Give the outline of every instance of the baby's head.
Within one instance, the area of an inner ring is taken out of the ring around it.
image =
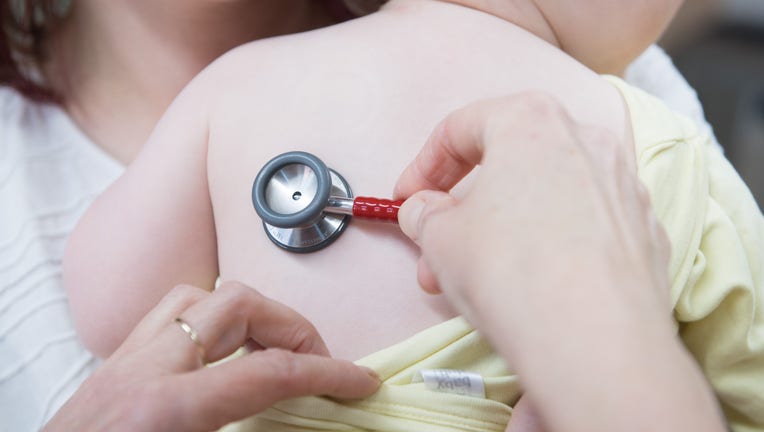
[[[535,3],[552,29],[562,49],[575,58],[595,71],[601,73],[620,74],[640,54],[651,44],[655,42],[670,22],[684,0],[531,0]]]
[[[656,41],[673,17],[683,0],[442,0],[485,11],[512,22],[548,40],[555,39],[561,49],[598,73],[620,74],[640,54],[651,44]]]

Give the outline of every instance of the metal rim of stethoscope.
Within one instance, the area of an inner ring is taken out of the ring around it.
[[[293,151],[277,156],[266,163],[255,178],[252,189],[252,200],[254,208],[263,221],[264,230],[272,242],[282,248],[291,252],[308,253],[324,248],[337,239],[347,226],[351,216],[324,212],[330,197],[352,198],[352,191],[342,176],[330,169],[316,156],[305,152]]]

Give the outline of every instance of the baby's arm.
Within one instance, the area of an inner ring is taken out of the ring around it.
[[[207,184],[206,154],[208,130],[206,94],[199,78],[178,96],[160,121],[139,155],[126,171],[88,210],[69,239],[64,257],[64,280],[76,327],[86,347],[103,358],[113,352],[137,323],[173,286],[183,283],[211,289],[217,276],[216,240],[212,211]]]

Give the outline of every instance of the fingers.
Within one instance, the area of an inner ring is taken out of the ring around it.
[[[479,120],[472,118],[472,111],[461,110],[452,114],[437,126],[413,162],[410,163],[401,175],[394,189],[393,195],[397,199],[406,199],[418,190],[433,190],[448,191],[474,168],[478,165],[482,157],[482,131],[472,125]]]
[[[449,221],[462,221],[456,215],[435,225],[433,215],[451,214],[450,210],[457,206],[455,199],[444,192],[449,190],[472,170],[485,155],[488,170],[492,172],[491,189],[481,188],[482,199],[489,195],[506,199],[506,185],[516,186],[537,175],[538,169],[555,170],[548,163],[548,147],[563,146],[572,147],[572,143],[560,140],[560,136],[569,136],[573,123],[557,101],[545,95],[530,93],[475,103],[451,114],[438,126],[416,158],[405,170],[397,183],[395,195],[409,198],[401,207],[398,220],[402,231],[421,247],[425,230],[430,230],[435,237],[447,237],[439,239],[430,238],[430,252],[419,262],[418,280],[421,287],[428,293],[439,293],[441,288],[435,275],[442,276],[443,254],[459,255],[448,251],[462,240],[459,231],[466,227],[460,223],[449,225]],[[511,164],[518,159],[524,160],[520,167]],[[519,148],[521,154],[533,157],[514,157]],[[449,231],[439,231],[439,227],[445,228]]]
[[[223,283],[213,294],[188,286],[177,287],[160,302],[139,325],[131,337],[133,342],[111,356],[92,378],[116,389],[132,401],[131,394],[139,396],[127,415],[134,413],[139,417],[136,422],[151,425],[150,429],[204,431],[217,429],[230,422],[255,414],[284,399],[307,395],[326,395],[343,398],[358,398],[370,395],[381,385],[378,376],[349,362],[330,359],[325,345],[312,325],[296,312],[263,296],[240,283]],[[260,350],[222,364],[207,368],[199,368],[199,361],[215,361],[233,352],[243,345]],[[181,325],[174,321],[179,315],[182,319]],[[204,348],[198,351],[197,341]]]
[[[251,339],[250,346],[267,347],[276,347],[300,353],[309,353],[327,356],[329,352],[314,326],[298,313],[282,304],[266,298],[253,289],[236,282],[224,282],[213,294],[191,306],[183,312],[182,318],[197,334],[206,354],[205,362],[213,362],[228,356]],[[168,326],[167,331],[177,341],[178,335],[185,336],[173,326]],[[192,343],[184,343],[186,350],[196,350]],[[175,318],[168,316],[168,322]]]
[[[503,144],[486,138],[496,128],[511,128],[515,124],[525,127],[535,125],[544,120],[570,119],[558,103],[551,97],[538,92],[532,92],[503,98],[491,99],[474,103],[451,114],[437,126],[428,140],[413,162],[409,164],[400,177],[395,187],[394,196],[398,198],[407,198],[419,190],[431,190],[448,191],[481,162],[488,147]]]
[[[418,259],[417,278],[418,283],[422,290],[430,294],[438,294],[443,293],[441,289],[436,276],[423,256]]]
[[[407,198],[417,191],[424,190],[448,191],[481,162],[484,151],[484,134],[490,118],[497,112],[496,105],[504,103],[503,100],[494,99],[476,103],[456,111],[451,114],[437,126],[413,162],[409,164],[400,177],[395,187],[394,196],[398,198]]]
[[[352,399],[366,397],[376,391],[380,384],[379,378],[368,371],[349,362],[316,355],[295,353],[279,349],[267,349],[191,374],[180,375],[174,386],[177,394],[186,396],[178,402],[179,415],[194,429],[205,430],[217,429],[225,423],[246,417],[267,408],[280,400],[309,395],[325,395],[339,398]],[[180,387],[186,391],[177,391]]]
[[[423,191],[414,195],[404,202],[399,211],[398,220],[401,230],[416,243],[421,246],[420,241],[424,229],[429,225],[431,215],[444,212],[454,207],[457,202],[452,196],[444,192],[428,191]],[[435,275],[424,258],[419,258],[417,276],[420,287],[426,292],[432,294],[437,294],[441,292]]]
[[[447,210],[456,205],[456,201],[453,197],[446,193],[429,190],[425,190],[413,195],[402,204],[399,210],[398,217],[398,222],[401,229],[411,240],[418,244],[422,234],[422,230],[425,226],[429,217],[434,213]]]
[[[542,425],[541,419],[533,408],[531,404],[530,400],[527,396],[523,396],[514,406],[510,420],[506,432],[544,432],[545,429]]]
[[[154,339],[163,331],[167,328],[168,324],[175,318],[181,315],[187,308],[210,295],[208,291],[189,285],[179,285],[172,289],[140,322],[120,347],[120,350],[130,350],[145,345]]]

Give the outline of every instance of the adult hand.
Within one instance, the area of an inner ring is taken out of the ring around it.
[[[372,372],[345,361],[331,359],[324,343],[312,325],[293,310],[264,297],[252,289],[235,282],[226,282],[213,293],[189,286],[177,286],[143,319],[120,348],[90,377],[47,425],[45,430],[171,430],[204,431],[217,429],[228,423],[256,414],[280,400],[307,395],[326,395],[341,398],[358,398],[370,395],[379,387],[379,379]],[[202,367],[204,363],[223,359],[245,344],[252,349],[251,353],[211,367]],[[173,322],[179,316],[182,322]]]
[[[396,196],[408,199],[399,210],[400,228],[422,247],[419,271],[419,282],[428,292],[443,292],[460,312],[487,337],[520,375],[533,406],[550,430],[722,430],[717,406],[696,366],[676,339],[668,293],[667,268],[668,247],[666,237],[650,211],[648,196],[636,177],[629,145],[610,133],[577,124],[556,101],[547,96],[526,94],[476,103],[452,114],[436,128],[426,145],[402,175],[396,187]],[[446,193],[480,163],[467,195],[459,199]]]
[[[530,284],[549,286],[556,298],[561,294],[556,287],[569,285],[605,266],[619,272],[600,272],[604,291],[610,289],[615,281],[622,285],[625,277],[637,286],[630,307],[662,316],[662,322],[668,322],[670,307],[667,287],[666,266],[668,250],[665,236],[652,215],[647,195],[634,174],[636,168],[626,160],[626,146],[605,131],[576,124],[554,99],[536,93],[477,103],[455,112],[438,126],[425,146],[401,176],[396,187],[397,197],[412,197],[401,207],[400,228],[421,246],[423,254],[419,269],[419,283],[429,292],[445,290],[467,315],[479,299],[478,290],[489,289],[493,295],[495,285],[526,286]],[[460,201],[446,193],[479,164],[481,165],[469,193]],[[548,297],[539,298],[545,309]],[[515,302],[520,293],[512,291]]]

